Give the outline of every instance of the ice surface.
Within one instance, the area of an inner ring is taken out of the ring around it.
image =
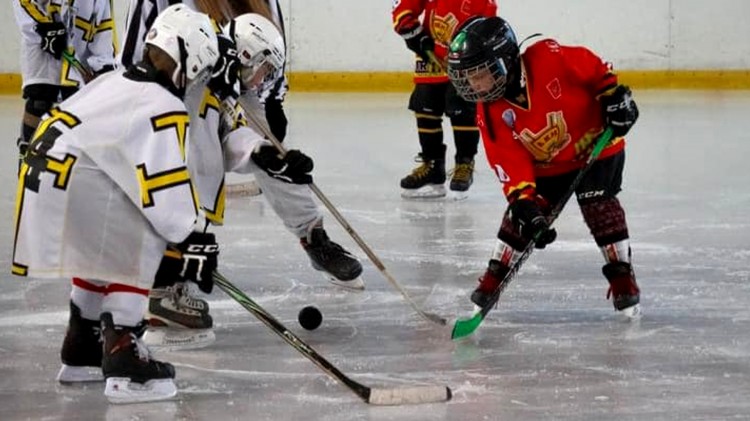
[[[449,333],[417,317],[328,213],[325,224],[333,239],[363,258],[367,291],[357,293],[334,288],[310,267],[306,255],[262,198],[239,198],[227,204],[227,226],[219,230],[223,273],[341,370],[359,382],[378,387],[449,385],[455,393],[451,403],[408,407],[370,407],[317,368],[218,290],[210,298],[218,341],[208,349],[161,354],[177,366],[178,401],[125,406],[107,405],[102,386],[64,387],[54,382],[67,315],[68,283],[17,278],[10,275],[15,174],[15,145],[23,102],[13,96],[0,98],[0,125],[4,130],[1,204],[5,214],[0,231],[3,271],[0,293],[0,420],[483,420],[750,420],[750,266],[750,170],[747,163],[750,150],[746,117],[750,112],[750,92],[635,92],[642,116],[629,139],[623,200],[629,221],[636,269],[642,289],[643,317],[637,324],[618,320],[605,298],[607,285],[600,272],[602,260],[574,204],[558,220],[559,241],[533,256],[474,337],[454,344],[448,339]],[[490,254],[504,205],[498,183],[480,155],[476,179],[468,201],[406,202],[399,197],[398,180],[412,168],[418,145],[412,114],[406,110],[408,94],[290,94],[286,104],[291,123],[288,143],[315,157],[315,181],[381,259],[389,271],[425,309],[452,318],[470,311],[468,297]],[[320,328],[310,333],[296,325],[297,311],[309,303],[321,309],[325,320]],[[446,121],[450,157],[454,150]]]

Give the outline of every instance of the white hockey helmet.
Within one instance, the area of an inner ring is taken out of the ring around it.
[[[267,82],[269,78],[274,78],[277,72],[282,69],[285,61],[285,47],[283,37],[276,25],[261,15],[253,13],[248,13],[239,16],[230,21],[224,29],[225,33],[233,39],[237,48],[237,54],[242,67],[241,72],[242,82],[245,87],[254,88],[247,85],[252,83],[259,71],[265,70],[264,80],[258,82]]]
[[[183,4],[177,4],[168,7],[161,12],[154,21],[146,37],[145,44],[156,46],[168,54],[177,64],[177,68],[172,76],[172,80],[177,88],[186,89],[188,85],[205,84],[210,76],[214,66],[219,57],[218,42],[214,27],[209,17],[202,13],[196,12]]]

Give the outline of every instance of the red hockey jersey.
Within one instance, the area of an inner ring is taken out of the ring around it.
[[[513,102],[503,99],[477,106],[477,119],[488,161],[502,183],[506,197],[526,187],[535,187],[536,177],[557,175],[582,167],[598,135],[603,132],[604,121],[598,96],[617,85],[617,78],[609,65],[591,51],[583,47],[562,46],[552,39],[545,39],[530,46],[521,56],[523,70],[525,77],[525,97]],[[601,152],[599,159],[604,159],[624,149],[624,138],[617,138]],[[526,107],[516,105],[525,102]]]
[[[392,12],[394,30],[400,34],[407,28],[418,26],[417,21],[421,18],[421,24],[435,41],[435,56],[444,63],[448,48],[455,31],[460,25],[472,16],[495,16],[497,12],[496,0],[395,0]],[[447,75],[442,68],[433,64],[424,62],[417,56],[415,70],[415,83],[439,83],[448,81]]]

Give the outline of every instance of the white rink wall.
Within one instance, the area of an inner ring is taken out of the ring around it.
[[[618,69],[641,70],[750,69],[750,0],[580,0],[570,1],[548,0],[499,0],[500,13],[514,26],[520,38],[539,32],[568,44],[585,44],[613,62]],[[294,72],[346,72],[409,71],[411,56],[398,36],[392,31],[390,16],[391,0],[282,0],[282,8],[286,16],[289,51],[289,71]],[[4,40],[3,53],[0,57],[0,73],[18,73],[19,35],[13,16],[11,2],[16,0],[8,0],[0,4],[0,38]],[[123,29],[126,0],[114,0],[119,28]]]

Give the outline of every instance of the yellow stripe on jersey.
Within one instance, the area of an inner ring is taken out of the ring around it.
[[[220,101],[217,96],[212,93],[210,89],[206,88],[199,108],[199,115],[201,118],[205,118],[207,114],[209,109],[213,109],[220,113]]]
[[[47,156],[47,171],[54,173],[55,175],[54,187],[62,190],[66,190],[71,170],[77,159],[73,154],[66,154],[65,159],[60,161],[50,156]]]
[[[49,110],[49,117],[42,121],[37,128],[32,139],[32,143],[38,138],[54,123],[60,121],[68,127],[72,128],[80,124],[80,120],[74,115],[62,110],[58,107],[55,107]]]
[[[97,31],[96,25],[91,21],[89,21],[80,16],[76,16],[74,24],[76,28],[77,28],[83,31],[82,39],[88,43],[92,42]]]
[[[223,225],[225,209],[226,195],[226,190],[223,180],[214,206],[214,210],[210,210],[204,207],[203,209],[207,220],[208,220],[215,225]]]
[[[19,0],[22,8],[29,14],[32,19],[38,23],[47,22],[52,22],[51,17],[45,13],[45,11],[41,10],[35,2],[30,0]]]
[[[61,60],[60,85],[65,86],[79,87],[79,81],[76,80],[70,77],[71,71],[74,68],[71,64],[69,60]],[[72,46],[71,46],[66,49],[73,56],[75,56],[75,52]]]
[[[114,55],[117,56],[118,52],[119,45],[117,29],[115,24],[113,20],[112,27],[112,32],[113,30],[112,38]],[[115,9],[114,4],[114,0],[110,0],[110,13],[113,14]]]
[[[183,161],[186,159],[186,151],[187,129],[189,125],[189,115],[185,112],[172,112],[156,116],[151,118],[152,126],[155,132],[172,128],[176,131],[178,143]]]
[[[194,191],[187,168],[183,167],[150,175],[147,170],[145,164],[140,164],[136,167],[138,181],[141,188],[141,200],[143,208],[154,206],[153,194],[158,191],[174,187],[185,184],[189,185],[193,194],[193,201],[197,203]]]
[[[29,165],[22,161],[19,172],[20,176],[18,177],[16,197],[14,211],[14,229],[13,252],[13,258],[15,261],[15,253],[19,230],[21,212],[26,190],[25,185],[25,181],[26,177],[24,175],[29,171]],[[20,276],[27,276],[27,267],[13,262],[12,265],[12,274]]]

